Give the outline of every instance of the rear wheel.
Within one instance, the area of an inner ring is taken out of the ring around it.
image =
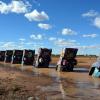
[[[48,62],[45,62],[43,65],[43,67],[48,68],[49,66]]]
[[[72,68],[71,66],[70,71],[73,71],[73,67]]]
[[[69,64],[65,66],[64,65],[64,70],[69,71],[67,72],[73,71],[74,65],[71,63]]]

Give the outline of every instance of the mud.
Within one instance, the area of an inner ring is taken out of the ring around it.
[[[89,69],[85,67],[81,68],[74,68],[74,72],[58,72],[53,68],[35,68],[32,66],[27,66],[15,65],[0,63],[0,100],[89,100],[87,99],[96,100],[100,100],[100,79],[98,78],[94,78],[88,75],[88,73]]]

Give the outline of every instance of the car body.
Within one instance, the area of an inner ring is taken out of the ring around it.
[[[62,50],[59,61],[58,62],[56,68],[56,70],[63,71],[73,71],[74,66],[77,64],[77,60],[75,59],[78,49],[76,48],[66,48]]]
[[[33,65],[35,58],[35,50],[24,50],[23,53],[24,51],[23,60],[23,64],[26,65]]]
[[[91,65],[91,67],[89,71],[89,75],[92,76],[96,77],[100,77],[100,55],[98,58],[97,56],[97,60]]]
[[[4,61],[5,59],[5,51],[0,51],[0,61]]]
[[[5,61],[6,63],[10,63],[12,60],[13,54],[13,50],[6,50],[5,55]]]
[[[36,66],[39,67],[43,68],[44,67],[48,68],[49,66],[50,60],[51,62],[51,57],[52,49],[42,48],[40,48],[37,56],[36,62]]]
[[[22,64],[23,51],[24,50],[15,50],[14,49],[13,54],[12,64]]]

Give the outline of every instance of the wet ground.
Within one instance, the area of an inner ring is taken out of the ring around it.
[[[14,65],[1,63],[0,66],[1,73],[0,74],[0,98],[1,98],[0,100],[89,100],[87,99],[96,100],[100,100],[100,78],[94,78],[88,75],[89,68],[88,70],[86,67],[86,66],[83,68],[74,68],[74,72],[58,72],[54,69],[56,68],[35,68],[32,66],[28,66]],[[6,86],[9,89],[7,90],[6,91],[7,93],[4,93],[3,95],[4,89]],[[8,90],[10,91],[8,94],[8,91]],[[12,88],[13,87],[15,88]],[[8,99],[9,98],[11,99]]]

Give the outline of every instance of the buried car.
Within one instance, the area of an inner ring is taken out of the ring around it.
[[[5,51],[0,51],[0,61],[4,61],[5,59]]]
[[[23,64],[26,65],[33,65],[35,57],[35,50],[24,50],[23,53],[24,51],[23,60]]]
[[[14,49],[13,54],[12,64],[22,64],[23,51],[24,50],[15,50]]]
[[[5,61],[6,63],[10,63],[12,60],[13,54],[13,50],[6,50],[5,55]]]
[[[91,76],[91,75],[95,77],[100,77],[100,56],[99,56],[96,61],[96,62],[93,63],[89,71],[89,75]]]
[[[51,57],[52,49],[42,48],[40,48],[37,56],[36,63],[36,67],[41,67],[39,68],[47,67],[48,69],[49,65],[50,61],[51,61]]]
[[[66,49],[62,50],[62,52],[60,56],[60,58],[57,64],[56,69],[56,70],[63,71],[73,71],[74,66],[77,64],[77,60],[75,59],[78,49],[76,48],[64,48]]]

